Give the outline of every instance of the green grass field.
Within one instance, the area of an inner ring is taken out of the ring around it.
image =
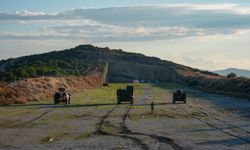
[[[71,98],[72,99],[72,103],[73,105],[76,104],[115,104],[116,102],[116,90],[120,88],[124,88],[125,89],[127,85],[133,85],[135,90],[133,95],[137,95],[142,94],[143,88],[143,87],[147,85],[143,84],[136,83],[132,84],[116,83],[115,83],[113,84],[109,84],[109,86],[107,87],[102,87],[95,89],[90,89],[80,93],[73,94]]]

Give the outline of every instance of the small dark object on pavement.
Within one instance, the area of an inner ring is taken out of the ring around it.
[[[133,99],[134,101],[133,96],[134,98],[133,93],[134,87],[132,86],[127,86],[127,88],[125,89],[118,89],[117,92],[117,104],[120,104],[122,102],[130,102],[130,104],[133,104]]]
[[[184,101],[182,102],[186,103],[186,93],[179,89],[180,90],[176,90],[173,94],[173,103],[175,104],[176,101]]]

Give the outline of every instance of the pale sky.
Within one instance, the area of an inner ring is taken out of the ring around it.
[[[128,51],[142,53],[151,56],[155,56],[178,63],[205,70],[215,70],[233,67],[245,69],[250,69],[250,43],[250,3],[245,0],[222,0],[218,1],[214,0],[199,2],[196,0],[189,0],[185,1],[177,0],[125,0],[121,1],[113,0],[76,0],[72,1],[68,0],[7,0],[0,0],[0,59],[3,59],[64,49],[74,47],[80,44],[92,44],[97,46],[121,49]]]

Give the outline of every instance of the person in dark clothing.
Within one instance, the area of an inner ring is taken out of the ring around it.
[[[154,105],[155,105],[153,101],[151,103],[151,113],[154,113]]]

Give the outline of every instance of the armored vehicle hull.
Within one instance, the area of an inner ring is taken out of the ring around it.
[[[122,102],[130,102],[128,103],[133,104],[134,101],[133,96],[133,86],[127,86],[127,88],[125,89],[118,89],[117,92],[117,104],[120,104]]]
[[[66,104],[70,104],[70,95],[67,93],[56,92],[54,96],[54,104],[60,104],[58,103],[62,102]]]
[[[186,93],[182,92],[184,91],[178,90],[174,92],[173,95],[173,102],[175,105],[176,101],[183,101],[183,103],[186,103]]]

